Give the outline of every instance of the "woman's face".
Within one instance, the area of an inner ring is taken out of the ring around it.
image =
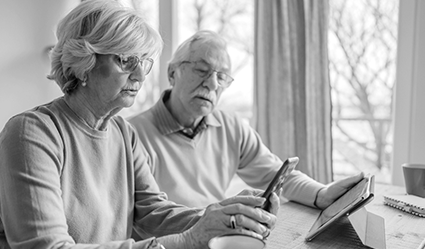
[[[134,103],[137,93],[141,88],[145,79],[145,75],[140,64],[137,67],[133,72],[129,73],[122,71],[119,60],[119,56],[115,55],[97,55],[97,60],[95,66],[88,75],[86,89],[93,107],[97,109],[98,112],[105,114],[115,110],[116,112],[125,107],[129,107]]]

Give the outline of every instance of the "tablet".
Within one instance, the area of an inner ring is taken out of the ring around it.
[[[374,196],[374,175],[370,176],[366,176],[359,182],[353,187],[340,197],[333,203],[321,212],[319,216],[313,225],[310,229],[306,237],[306,241],[310,241],[323,231],[328,227],[332,225],[336,220],[344,216],[347,216],[356,211],[360,208],[364,206],[372,200]]]

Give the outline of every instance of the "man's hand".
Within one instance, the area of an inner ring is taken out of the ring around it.
[[[343,194],[354,185],[364,178],[364,176],[363,172],[360,174],[336,181],[329,184],[323,188],[319,190],[315,203],[318,208],[323,209],[324,209],[334,202],[335,200]]]

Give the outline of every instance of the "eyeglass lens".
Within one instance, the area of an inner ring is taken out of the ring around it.
[[[146,76],[151,70],[153,65],[153,60],[150,58],[140,59],[136,56],[132,55],[132,56],[125,57],[127,58],[121,56],[120,58],[121,66],[122,70],[126,72],[133,72],[137,67],[140,62],[143,71]]]
[[[195,62],[195,67],[194,65],[193,71],[202,78],[208,79],[215,71],[217,75],[217,80],[220,86],[224,87],[228,87],[233,81],[233,78],[225,73],[214,70],[210,68],[203,63],[199,64]]]

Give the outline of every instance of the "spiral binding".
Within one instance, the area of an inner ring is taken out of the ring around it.
[[[425,214],[416,212],[415,209],[415,208],[421,210],[425,212],[425,208],[415,206],[407,203],[390,198],[386,196],[384,196],[384,204],[398,209],[403,211],[420,217],[425,218]],[[390,200],[394,202],[397,202],[397,204],[391,203],[387,201]]]

